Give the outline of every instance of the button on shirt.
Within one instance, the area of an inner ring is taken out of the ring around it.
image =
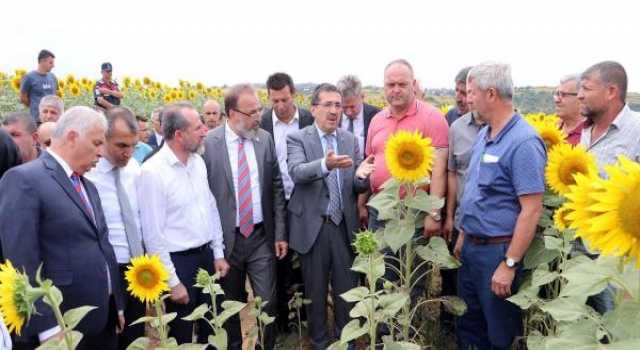
[[[585,125],[581,137],[580,144],[584,146],[589,152],[595,155],[599,170],[598,176],[604,179],[609,179],[609,174],[604,170],[604,165],[612,165],[616,163],[618,155],[623,155],[635,162],[640,162],[640,114],[631,110],[626,104],[613,121],[609,128],[596,142],[591,142],[592,136],[593,125]]]
[[[294,184],[289,173],[287,163],[287,135],[296,131],[299,130],[299,115],[297,107],[296,112],[290,122],[286,124],[282,122],[278,119],[274,110],[272,114],[273,129],[275,148],[277,158],[282,177],[286,199],[289,200],[294,187]]]
[[[362,104],[360,111],[353,120],[353,134],[357,137],[358,141],[359,151],[359,157],[364,160],[364,152],[365,148],[364,145],[365,141],[364,134],[364,107]],[[341,123],[341,129],[348,130],[349,127],[350,117],[343,113]]]
[[[114,171],[116,167],[112,164],[103,156],[97,164],[86,176],[97,187],[109,232],[109,240],[114,249],[118,264],[128,264],[131,258],[130,251],[123,218],[119,201],[116,190]],[[142,231],[138,201],[137,190],[137,178],[140,172],[140,167],[135,159],[131,158],[125,167],[120,169],[120,174],[121,182],[129,200],[138,231],[138,237],[142,238]]]
[[[169,286],[173,287],[180,283],[169,253],[184,251],[210,243],[215,259],[224,258],[224,250],[221,223],[216,202],[209,188],[205,163],[201,157],[195,154],[190,155],[186,165],[181,162],[166,143],[156,155],[142,165],[138,187],[138,198],[142,199],[139,204],[143,228],[143,239],[149,254],[157,253],[170,275]]]
[[[545,144],[534,129],[518,113],[517,112],[492,141],[490,137],[491,128],[487,126],[480,131],[474,145],[463,197],[460,206],[460,224],[466,234],[476,237],[488,237],[513,236],[516,222],[521,210],[518,196],[540,193],[545,191],[545,179],[544,175],[547,157]]]
[[[263,222],[263,216],[261,202],[261,198],[259,174],[259,170],[256,158],[253,141],[250,139],[244,139],[244,144],[245,156],[247,160],[251,176],[252,197],[253,209],[253,213],[254,225]],[[237,197],[238,189],[238,156],[239,136],[231,129],[227,123],[225,126],[225,139],[233,178],[234,192]],[[236,212],[236,227],[239,227],[239,219],[240,215]]]

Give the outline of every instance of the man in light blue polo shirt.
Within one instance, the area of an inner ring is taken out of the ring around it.
[[[544,172],[547,159],[545,144],[534,129],[513,109],[512,101],[514,89],[509,65],[489,62],[478,65],[469,72],[467,79],[467,101],[477,116],[487,124],[479,133],[473,148],[464,194],[460,206],[460,236],[463,241],[461,250],[455,252],[462,264],[458,274],[458,295],[467,303],[467,313],[458,319],[458,335],[461,349],[509,349],[514,339],[522,334],[522,316],[520,308],[504,299],[516,293],[521,272],[521,262],[534,236],[537,223],[542,211],[542,200],[545,187]]]

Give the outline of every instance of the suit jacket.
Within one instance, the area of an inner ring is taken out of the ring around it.
[[[316,240],[322,225],[322,215],[326,214],[329,198],[329,190],[322,172],[321,163],[324,157],[322,145],[315,124],[288,135],[287,143],[288,149],[288,168],[295,187],[287,207],[290,226],[290,232],[289,243],[291,248],[303,254],[308,253]],[[354,159],[354,164],[351,168],[339,169],[339,179],[342,201],[342,205],[349,241],[355,238],[354,234],[360,226],[357,205],[357,198],[359,193],[364,193],[369,187],[369,179],[362,180],[355,178],[355,170],[362,160],[358,155],[358,139],[349,132],[341,129],[337,129],[337,153],[341,155],[347,155]]]
[[[122,310],[122,300],[119,294],[119,275],[115,253],[108,239],[108,230],[97,189],[90,181],[82,178],[83,187],[92,205],[96,223],[82,202],[71,181],[61,166],[48,152],[24,165],[11,169],[0,181],[0,233],[6,257],[17,268],[26,271],[34,285],[37,268],[42,264],[42,279],[49,278],[61,291],[64,299],[61,308],[63,312],[84,305],[98,307],[89,312],[76,329],[86,336],[94,336],[106,328],[109,315],[110,303],[107,264],[111,278],[111,290],[115,297],[117,309]],[[41,300],[36,303],[38,314],[34,314],[24,333],[29,338],[57,325],[53,312]]]
[[[237,204],[225,135],[225,123],[210,131],[204,141],[205,151],[203,156],[207,169],[209,186],[216,200],[221,220],[225,249],[225,257],[228,259],[233,250],[236,232],[236,226]],[[259,129],[257,139],[253,141],[260,181],[261,199],[263,218],[263,227],[271,248],[275,252],[273,242],[278,241],[287,241],[285,226],[285,202],[284,189],[273,140],[266,131]]]
[[[273,108],[267,108],[262,115],[260,124],[260,128],[269,132],[272,138],[274,137],[273,124],[272,116]],[[299,116],[299,129],[302,129],[314,123],[314,119],[309,110],[297,107]]]
[[[151,132],[151,133],[147,142],[148,145],[155,149],[156,148],[160,147],[159,146],[155,132]]]
[[[366,148],[366,142],[368,134],[369,124],[370,126],[371,121],[376,114],[381,111],[381,109],[375,106],[364,103],[363,106],[364,126],[364,130],[365,150]]]

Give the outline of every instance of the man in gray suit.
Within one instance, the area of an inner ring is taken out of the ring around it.
[[[311,108],[315,123],[288,136],[288,166],[295,188],[288,206],[291,248],[300,253],[304,283],[306,287],[306,297],[312,301],[307,307],[309,342],[313,350],[326,348],[329,343],[327,328],[327,303],[328,283],[332,284],[334,296],[335,335],[339,339],[342,328],[348,323],[351,306],[339,296],[357,285],[357,275],[350,270],[353,260],[351,245],[355,232],[359,227],[357,196],[368,189],[369,182],[368,178],[374,168],[371,158],[363,162],[359,154],[357,138],[349,132],[338,128],[342,111],[341,97],[335,85],[324,83],[315,88],[312,95]]]
[[[283,184],[273,141],[269,133],[258,128],[262,110],[255,91],[249,84],[239,84],[230,88],[225,95],[225,109],[229,118],[228,122],[210,131],[205,140],[204,158],[207,167],[209,186],[218,204],[222,225],[226,257],[230,265],[229,273],[220,281],[227,299],[240,301],[246,298],[245,279],[249,275],[254,294],[269,302],[265,311],[272,316],[276,313],[276,259],[283,259],[287,254],[288,246],[285,228],[285,201]],[[228,333],[229,349],[242,349],[242,340],[239,317],[235,315],[224,324]],[[265,331],[265,349],[273,349],[275,342],[275,324],[270,324]]]

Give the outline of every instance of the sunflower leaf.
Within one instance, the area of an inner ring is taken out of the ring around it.
[[[539,308],[553,317],[557,321],[573,322],[585,316],[588,312],[587,307],[585,304],[585,299],[577,298],[570,298],[560,297],[557,299],[551,300],[551,301],[539,304]]]
[[[403,246],[410,242],[413,236],[416,228],[412,225],[405,225],[407,224],[398,226],[397,232],[387,233],[386,232],[384,237],[388,245],[392,250],[394,254]]]
[[[436,196],[429,195],[424,191],[416,191],[415,196],[414,194],[411,201],[406,200],[405,203],[409,208],[417,210],[421,212],[432,212],[438,210],[442,208],[444,204],[444,198],[440,198]]]
[[[350,303],[364,300],[365,298],[369,293],[369,289],[365,287],[361,286],[352,289],[340,295],[341,298]]]
[[[349,341],[356,339],[361,336],[368,332],[368,328],[360,326],[360,319],[353,319],[343,328],[340,340],[340,342],[346,346]]]
[[[406,342],[388,342],[387,344],[386,342],[384,349],[387,350],[420,350],[421,348],[420,346],[414,343]]]
[[[636,339],[640,338],[640,333],[638,330],[638,325],[640,322],[640,304],[636,301],[624,301],[616,309],[611,312],[606,313],[603,318],[603,323],[606,329],[613,335],[615,339],[619,340]]]
[[[524,261],[524,269],[531,269],[536,268],[542,264],[548,263],[555,259],[559,256],[559,251],[548,250],[545,246],[544,240],[540,237],[535,236],[525,256]]]
[[[191,314],[182,318],[182,320],[189,321],[195,321],[199,319],[204,318],[206,314],[209,310],[209,306],[205,303],[203,303],[195,309],[194,310]]]
[[[49,305],[53,307],[55,306],[55,307],[59,309],[61,304],[63,300],[63,297],[61,292],[57,287],[53,286],[52,286],[51,287],[48,292],[49,293],[45,293],[44,298],[44,302]]]
[[[439,237],[431,237],[427,246],[419,246],[415,248],[415,251],[423,260],[435,263],[442,269],[454,269],[460,267],[460,262],[451,255],[443,238]]]
[[[225,329],[223,328],[218,328],[215,333],[214,335],[210,335],[208,338],[208,343],[213,346],[217,349],[224,349],[227,345],[227,333]]]
[[[127,350],[143,350],[147,349],[150,343],[150,342],[149,338],[145,337],[142,337],[138,338],[127,347]]]
[[[132,322],[130,325],[134,325],[142,323],[147,323],[157,319],[157,317],[153,316],[143,316]]]
[[[64,313],[63,319],[68,328],[74,329],[79,322],[91,311],[97,307],[91,306],[82,306],[77,308],[71,309]]]

